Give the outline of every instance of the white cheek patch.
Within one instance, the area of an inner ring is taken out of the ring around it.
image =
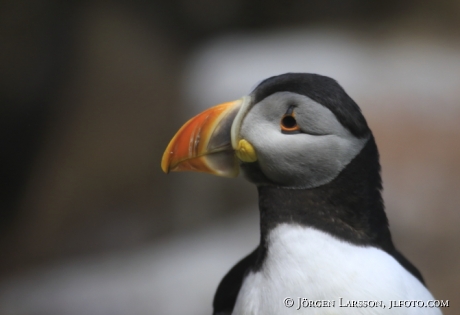
[[[296,188],[311,188],[323,185],[333,180],[359,153],[367,142],[370,137],[359,139],[354,136],[340,124],[333,113],[325,107],[304,96],[288,92],[276,93],[257,104],[249,111],[243,121],[240,132],[241,137],[249,141],[255,148],[260,166],[265,176],[281,186]],[[291,103],[297,104],[294,110],[297,122],[302,130],[313,128],[318,135],[304,133],[294,134],[283,134],[279,125],[281,118]]]

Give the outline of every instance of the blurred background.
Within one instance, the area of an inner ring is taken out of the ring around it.
[[[422,272],[436,299],[450,300],[450,307],[443,310],[444,314],[460,314],[460,163],[460,2],[453,0],[431,1],[395,0],[379,1],[357,0],[266,1],[258,0],[178,0],[170,1],[122,0],[68,1],[46,0],[1,0],[0,7],[0,315],[131,314],[211,314],[212,297],[221,278],[237,261],[258,245],[258,213],[256,188],[241,179],[232,180],[194,173],[163,174],[160,168],[161,155],[171,137],[187,119],[207,107],[244,96],[263,78],[287,72],[312,72],[335,77],[362,109],[380,147],[386,205],[395,244]]]

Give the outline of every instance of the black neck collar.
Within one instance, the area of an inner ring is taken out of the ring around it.
[[[395,250],[391,237],[381,195],[382,189],[378,151],[372,134],[362,150],[339,175],[335,180],[322,186],[310,189],[292,189],[267,185],[258,186],[261,230],[260,256],[258,261],[262,262],[266,251],[268,233],[280,223],[289,223],[310,226],[328,233],[340,239],[357,245],[374,246],[392,254]]]

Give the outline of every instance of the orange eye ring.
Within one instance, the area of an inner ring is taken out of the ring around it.
[[[300,127],[299,127],[295,118],[292,114],[287,114],[283,116],[280,123],[281,129],[284,132],[295,132],[300,131]]]

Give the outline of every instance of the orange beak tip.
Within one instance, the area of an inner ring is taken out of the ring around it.
[[[168,155],[168,150],[166,150],[163,155],[161,162],[161,169],[162,169],[164,173],[168,174],[170,171],[170,155],[171,155],[174,153],[170,151]]]

